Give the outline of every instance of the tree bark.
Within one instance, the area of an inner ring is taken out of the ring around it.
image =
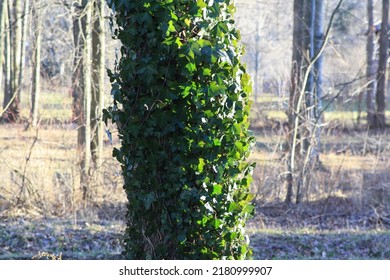
[[[20,62],[18,80],[19,89],[18,92],[18,98],[20,103],[21,101],[21,91],[24,79],[25,68],[26,46],[28,29],[30,2],[30,0],[24,0],[24,10],[23,15],[21,15],[22,26],[22,30],[20,48],[21,48],[20,55]]]
[[[18,120],[20,115],[19,108],[19,98],[18,91],[20,90],[19,79],[20,64],[21,36],[21,5],[20,0],[15,0],[13,5],[8,1],[2,3],[7,6],[5,20],[7,25],[5,42],[6,48],[5,54],[6,66],[6,84],[4,98],[3,109],[1,116],[4,121],[10,122],[14,122]],[[10,28],[12,26],[15,28]]]
[[[14,32],[14,39],[12,43],[12,46],[14,50],[13,53],[12,78],[12,89],[13,99],[9,107],[8,121],[13,122],[18,121],[20,114],[20,99],[19,101],[21,86],[19,80],[21,60],[22,36],[22,11],[21,0],[14,0],[14,27],[15,25]]]
[[[314,52],[315,54],[319,52],[324,42],[324,21],[325,9],[324,0],[315,0],[316,2],[315,18],[314,27]],[[319,125],[321,124],[320,115],[322,108],[322,89],[323,79],[322,75],[323,71],[323,62],[324,60],[322,54],[317,60],[314,65],[315,87],[315,117]]]
[[[303,50],[304,50],[305,68],[311,62],[314,56],[315,47],[314,44],[314,28],[315,20],[316,0],[306,0],[305,5],[305,16],[304,23],[305,21],[304,34],[305,37],[304,42],[304,46]],[[314,75],[312,70],[309,73],[308,79],[305,86],[305,91],[306,107],[310,116],[313,111],[314,79]]]
[[[302,64],[303,58],[302,54],[303,48],[303,33],[304,25],[303,21],[304,13],[304,1],[298,0],[294,0],[294,8],[293,31],[292,61],[291,78],[291,83],[289,105],[290,109],[288,115],[289,119],[289,123],[292,124],[294,119],[294,110],[292,109],[296,107],[296,100],[299,90],[299,84],[301,79],[302,69]]]
[[[323,68],[324,56],[320,55],[314,63],[313,72],[314,79],[313,92],[313,113],[315,136],[315,142],[316,144],[312,152],[314,157],[319,162],[319,155],[321,147],[321,137],[322,111],[322,100]],[[315,0],[314,25],[313,35],[314,53],[315,56],[320,50],[324,42],[324,23],[325,9],[324,0]]]
[[[31,109],[30,113],[31,123],[33,127],[37,126],[38,120],[38,112],[40,92],[40,71],[41,51],[42,29],[42,13],[41,0],[34,3],[34,7],[33,12],[36,24],[35,25],[36,34],[35,35],[35,45],[33,61],[33,77],[32,82],[31,103]]]
[[[376,87],[375,66],[374,38],[374,25],[373,4],[373,0],[367,0],[368,27],[367,40],[366,50],[367,62],[366,77],[367,75],[368,84],[366,92],[367,122],[368,127],[372,128],[375,127],[376,122],[375,121],[375,111],[374,96]]]
[[[81,2],[75,2],[75,4],[73,7],[73,28],[74,50],[73,66],[72,79],[72,102],[73,118],[73,122],[77,124],[79,130],[84,130],[84,118],[82,106],[83,94],[84,91],[83,86],[83,82],[84,78],[83,73],[84,73],[83,66],[83,50],[84,46],[83,33],[83,26]],[[85,133],[81,132],[78,135],[78,147],[83,146],[83,140],[81,136]]]
[[[82,4],[85,10],[85,14],[84,27],[83,31],[85,40],[84,44],[83,53],[83,74],[84,78],[82,82],[84,90],[83,104],[84,120],[84,131],[79,130],[79,133],[83,133],[82,137],[84,141],[83,150],[84,157],[82,160],[82,165],[81,184],[83,192],[83,198],[88,199],[90,195],[89,185],[89,181],[91,158],[91,110],[92,88],[92,65],[91,61],[92,43],[92,11],[93,3],[89,0],[83,0]]]
[[[0,4],[0,91],[2,87],[3,73],[3,66],[4,60],[3,61],[4,54],[3,56],[4,50],[5,37],[4,35],[5,27],[4,29],[5,23],[5,11],[7,7],[7,3],[6,1],[2,1],[4,2]]]
[[[94,7],[94,23],[92,35],[93,55],[92,61],[93,71],[92,103],[91,118],[91,126],[93,131],[93,135],[91,145],[92,158],[95,165],[97,167],[101,166],[102,162],[103,146],[103,139],[104,129],[101,115],[104,107],[104,81],[106,73],[105,70],[105,43],[104,20],[104,13],[105,1],[100,0],[96,0]]]
[[[294,0],[293,13],[293,33],[292,56],[291,81],[288,116],[289,130],[294,129],[296,116],[297,113],[295,109],[297,105],[302,84],[301,84],[304,59],[302,52],[303,52],[304,42],[304,29],[305,1],[298,0]],[[290,149],[289,150],[289,155],[287,158],[287,171],[286,186],[287,192],[285,202],[291,204],[294,191],[295,156],[291,143],[293,143],[293,133],[289,132],[287,136]]]
[[[386,92],[386,76],[388,55],[389,43],[389,27],[388,29],[389,21],[389,0],[383,0],[382,13],[382,20],[380,38],[380,45],[379,62],[377,78],[378,83],[377,87],[376,98],[377,111],[376,116],[376,128],[384,128],[386,124],[385,123],[385,110],[386,104],[385,100]]]
[[[11,37],[10,20],[11,22],[10,13],[10,8],[8,0],[4,0],[3,5],[5,8],[4,12],[5,30],[5,48],[4,52],[5,62],[4,66],[5,70],[5,82],[4,89],[3,110],[0,116],[3,120],[8,121],[9,117],[9,111],[8,109],[11,103],[13,97],[12,88],[12,58]]]
[[[296,198],[296,204],[302,201],[304,193],[308,188],[309,184],[309,174],[315,165],[318,159],[318,147],[320,139],[320,132],[319,127],[321,90],[317,91],[320,87],[322,82],[322,62],[321,55],[325,41],[324,36],[323,20],[324,12],[324,5],[322,0],[307,0],[303,1],[294,1],[293,53],[292,60],[291,83],[289,110],[289,127],[291,131],[288,135],[289,146],[290,148],[287,166],[287,193],[285,201],[291,203],[293,193],[295,186]],[[341,0],[334,12],[335,14],[342,2]],[[331,18],[333,21],[334,13]]]

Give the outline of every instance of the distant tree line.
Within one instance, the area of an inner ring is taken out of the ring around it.
[[[56,56],[61,50],[54,45],[69,38],[66,31],[72,28],[71,54],[73,58],[70,71],[71,77],[73,122],[78,125],[78,146],[82,172],[81,181],[85,199],[88,195],[89,176],[92,168],[102,165],[103,125],[101,116],[104,105],[104,82],[106,74],[105,65],[105,17],[106,2],[102,0],[85,0],[56,2],[48,0],[31,1],[27,0],[2,0],[0,7],[0,88],[4,88],[4,95],[0,117],[1,121],[12,123],[21,121],[21,98],[30,99],[30,116],[28,122],[28,126],[36,127],[39,122],[39,113],[40,93],[42,86],[41,77],[52,78],[60,74],[62,66]],[[42,43],[53,40],[48,32],[50,26],[55,19],[50,14],[52,8],[60,9],[66,16],[62,15],[56,24],[59,24],[55,40],[45,51],[46,56],[42,58]],[[28,86],[26,81],[31,75],[31,87]],[[26,67],[26,60],[30,63],[31,67]],[[4,79],[4,85],[1,84]]]
[[[322,116],[324,109],[322,105],[322,84],[323,52],[329,38],[332,25],[335,19],[336,14],[340,12],[343,0],[339,1],[330,18],[327,29],[324,33],[324,0],[294,0],[294,8],[291,80],[288,113],[288,146],[286,190],[287,188],[286,203],[292,203],[294,193],[296,203],[301,202],[303,195],[308,188],[309,172],[318,166]],[[368,23],[367,42],[367,91],[366,99],[367,111],[367,126],[372,129],[382,129],[386,127],[385,109],[386,105],[385,99],[388,81],[387,70],[389,51],[389,0],[382,0],[382,16],[380,25],[374,25],[373,8],[373,0],[367,0]],[[375,46],[375,36],[379,36],[379,53],[376,59]]]

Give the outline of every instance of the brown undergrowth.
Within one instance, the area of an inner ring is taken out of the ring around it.
[[[320,158],[322,166],[310,174],[310,185],[301,204],[288,206],[283,202],[285,195],[284,183],[283,132],[274,124],[270,126],[256,127],[254,131],[257,138],[257,145],[251,159],[257,162],[252,189],[255,194],[256,216],[247,225],[255,259],[389,259],[390,255],[388,248],[390,223],[389,201],[390,139],[389,131],[377,132],[349,129],[335,129],[324,131]],[[25,130],[24,125],[0,125],[3,132],[0,136],[0,259],[28,259],[37,256],[59,256],[63,259],[119,259],[122,248],[121,237],[125,229],[126,198],[123,191],[119,165],[111,156],[113,146],[118,145],[117,139],[112,145],[106,140],[104,164],[92,173],[91,190],[95,195],[92,201],[83,202],[79,182],[79,165],[76,144],[77,128],[69,124],[51,124],[37,129]]]

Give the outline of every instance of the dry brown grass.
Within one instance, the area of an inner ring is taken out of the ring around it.
[[[389,183],[390,165],[390,130],[377,132],[344,128],[340,129],[324,130],[321,141],[320,167],[309,174],[310,182],[305,198],[306,202],[320,201],[335,197],[344,198],[348,201],[351,211],[365,211],[373,207],[378,208],[390,213],[390,187]],[[283,149],[285,137],[279,128],[276,121],[269,119],[267,126],[254,127],[258,142],[251,159],[257,163],[254,175],[253,191],[255,192],[258,205],[265,205],[278,201],[283,201],[286,195],[284,182],[286,173],[285,156]],[[376,197],[373,201],[372,196],[382,196]]]
[[[71,218],[96,215],[103,212],[115,212],[115,205],[123,205],[126,200],[123,190],[119,164],[111,156],[113,146],[106,142],[104,150],[104,164],[92,172],[91,189],[94,194],[93,201],[87,202],[89,209],[85,208],[85,202],[81,199],[79,157],[76,144],[77,129],[71,122],[69,109],[71,97],[63,94],[45,93],[42,99],[43,112],[41,126],[37,129],[25,130],[25,126],[20,124],[16,125],[2,124],[0,129],[4,132],[0,135],[0,214],[15,214],[15,209],[27,209],[30,214]],[[363,130],[356,130],[353,125],[352,114],[337,113],[326,116],[329,121],[323,132],[321,146],[322,152],[320,156],[322,168],[311,173],[310,186],[305,197],[306,201],[320,200],[332,196],[344,197],[353,199],[355,208],[361,209],[363,201],[369,201],[364,197],[369,195],[366,184],[372,185],[366,178],[365,174],[370,174],[379,180],[371,180],[377,185],[388,177],[381,176],[390,170],[390,134],[388,130],[380,133]],[[252,188],[256,194],[256,201],[260,205],[274,201],[283,201],[285,194],[284,179],[285,174],[284,148],[285,134],[282,128],[283,118],[274,118],[267,113],[270,109],[278,111],[277,115],[283,116],[283,100],[265,95],[252,109],[252,127],[258,142],[251,159],[257,162]],[[28,111],[22,109],[22,117],[27,118]],[[342,116],[342,121],[337,120]],[[24,104],[24,108],[29,104]]]
[[[4,215],[13,215],[19,212],[14,209],[23,209],[22,214],[41,215],[46,217],[55,216],[70,218],[84,218],[89,215],[96,215],[109,205],[123,204],[125,199],[119,165],[112,157],[112,146],[107,142],[104,148],[104,164],[93,171],[90,189],[94,195],[92,201],[83,202],[79,183],[80,173],[80,158],[76,143],[77,135],[77,129],[72,125],[53,125],[36,129],[25,130],[24,125],[16,125],[2,124],[1,128],[3,132],[0,136],[0,172],[1,176],[0,195],[0,212]],[[87,204],[89,209],[84,208]]]
[[[390,174],[390,130],[380,133],[357,130],[336,122],[325,128],[322,137],[321,168],[310,173],[310,186],[301,205],[290,207],[283,203],[285,192],[284,181],[285,177],[284,145],[285,137],[280,120],[262,118],[251,123],[258,143],[250,159],[257,162],[252,186],[257,206],[257,215],[247,224],[256,258],[337,258],[388,258],[388,250],[376,245],[388,242],[388,229],[390,225]],[[80,178],[79,155],[76,144],[77,128],[72,125],[65,113],[65,119],[53,121],[44,118],[39,129],[26,130],[24,125],[0,124],[0,219],[0,233],[3,237],[0,253],[5,259],[17,259],[30,258],[43,250],[71,259],[98,259],[117,258],[121,247],[121,237],[125,228],[124,221],[126,197],[123,191],[119,165],[111,155],[113,146],[120,146],[117,140],[112,145],[106,141],[104,151],[104,164],[93,172],[91,183],[93,199],[87,202],[83,201],[79,182]],[[370,252],[365,251],[366,240],[379,240],[370,244]],[[90,228],[102,224],[98,232]],[[353,231],[359,232],[359,237],[353,238]],[[326,244],[325,248],[318,248],[317,243]],[[345,236],[337,233],[341,229],[346,231]],[[65,225],[59,230],[56,225]],[[329,230],[329,235],[323,234]]]

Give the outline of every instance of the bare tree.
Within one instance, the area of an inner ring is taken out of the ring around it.
[[[386,84],[386,75],[388,55],[389,43],[389,0],[383,0],[382,9],[382,20],[380,36],[380,44],[379,61],[377,78],[378,86],[377,84],[376,101],[377,108],[376,117],[376,128],[385,128],[385,108]]]
[[[38,122],[38,108],[40,93],[40,80],[41,58],[41,51],[42,29],[42,13],[41,0],[37,0],[34,4],[33,13],[35,21],[35,38],[33,62],[33,70],[32,85],[31,100],[31,104],[30,117],[32,126],[35,127]]]
[[[22,10],[22,0],[16,0],[12,2],[7,0],[2,2],[2,7],[8,7],[4,11],[4,20],[6,23],[7,28],[5,28],[6,35],[5,36],[5,45],[6,49],[5,53],[6,67],[6,84],[3,106],[3,111],[1,115],[3,119],[10,122],[14,122],[18,120],[20,116],[20,102],[23,78],[25,58],[25,46],[27,38],[28,19],[29,9],[29,0],[24,0],[24,13]]]
[[[84,80],[83,73],[83,53],[84,43],[83,26],[83,22],[82,18],[83,10],[80,0],[79,2],[75,2],[72,8],[73,24],[74,53],[73,61],[72,82],[72,99],[73,120],[78,126],[78,130],[83,130],[83,111],[82,107],[83,93],[84,89],[83,88],[84,83],[82,81]],[[84,133],[78,133],[78,146],[82,146],[83,142],[81,137]]]
[[[78,125],[78,150],[81,157],[80,159],[81,175],[80,182],[84,199],[90,198],[90,182],[91,164],[93,160],[96,168],[101,165],[103,141],[103,124],[101,120],[101,115],[104,104],[105,55],[104,16],[104,9],[105,1],[97,0],[81,0],[74,6],[73,33],[75,48],[74,63],[73,61],[74,68],[72,78],[73,112],[74,120]]]
[[[101,117],[104,106],[104,80],[106,75],[105,64],[105,44],[104,15],[105,1],[101,0],[95,0],[93,12],[94,18],[93,16],[94,25],[93,23],[92,42],[93,47],[92,62],[93,71],[92,76],[93,83],[92,92],[92,100],[91,123],[93,133],[91,145],[92,158],[94,163],[98,167],[102,164],[103,144],[103,139],[104,129],[102,119]]]
[[[22,49],[22,9],[21,0],[14,0],[14,7],[13,11],[14,17],[13,16],[14,21],[13,25],[14,27],[14,31],[12,44],[13,49],[13,53],[12,58],[13,58],[12,65],[12,89],[13,99],[9,107],[8,120],[12,122],[19,119],[20,111],[20,92],[21,88],[20,81],[21,61]]]
[[[344,0],[340,0],[338,4],[333,12],[325,35],[320,38],[321,44],[317,44],[315,35],[321,33],[323,29],[315,30],[321,23],[316,23],[316,15],[323,12],[323,3],[313,0],[300,1],[294,0],[294,7],[293,48],[291,80],[290,101],[288,114],[289,126],[290,131],[288,135],[289,149],[289,154],[287,158],[287,176],[286,181],[287,189],[286,202],[291,204],[295,186],[296,204],[302,201],[304,190],[308,188],[309,180],[308,175],[315,165],[318,160],[317,148],[319,141],[319,131],[318,124],[321,113],[318,106],[320,104],[318,99],[315,95],[314,79],[322,62],[318,65],[318,59],[321,57],[327,41],[334,17]]]
[[[376,74],[375,66],[375,62],[374,39],[375,35],[374,24],[373,0],[367,0],[368,29],[367,36],[366,54],[367,56],[367,67],[366,74],[368,82],[366,99],[367,115],[367,123],[369,127],[375,127],[375,111],[374,96],[376,85],[376,81],[375,72]]]
[[[9,13],[10,9],[8,0],[4,0],[3,5],[4,18],[5,44],[4,43],[5,48],[4,52],[5,62],[4,69],[5,67],[5,81],[4,90],[3,109],[1,112],[0,117],[5,120],[8,120],[9,116],[9,112],[8,110],[11,104],[13,99],[16,96],[12,92],[12,61],[11,34],[11,30],[10,25],[11,19]]]
[[[84,129],[79,131],[79,139],[82,139],[82,151],[83,157],[81,161],[81,183],[83,194],[83,198],[87,199],[89,195],[89,179],[91,163],[91,112],[92,90],[92,64],[91,60],[92,56],[92,14],[93,4],[91,0],[83,0],[82,5],[84,9],[84,16],[82,22],[84,40],[83,49],[83,81],[81,81],[83,84],[83,111],[84,121],[83,125]]]
[[[3,1],[3,2],[0,6],[0,91],[2,87],[3,71],[3,58],[5,38],[4,34],[5,20],[5,9],[7,9],[7,1]]]
[[[324,23],[325,9],[324,0],[315,0],[314,26],[314,54],[319,52],[324,42]],[[315,62],[314,66],[315,88],[315,108],[314,106],[315,113],[315,117],[318,121],[320,126],[321,117],[320,119],[320,113],[322,109],[322,96],[323,74],[323,70],[324,56],[320,55]]]
[[[18,93],[19,103],[21,100],[21,94],[22,86],[24,79],[25,70],[26,52],[26,46],[29,23],[30,5],[30,0],[24,0],[24,7],[23,14],[21,14],[22,26],[22,30],[20,46],[20,58],[19,63],[20,61],[18,80]]]
[[[288,121],[290,129],[294,127],[294,123],[298,98],[300,92],[302,71],[304,60],[302,53],[303,49],[304,35],[304,6],[304,1],[298,0],[294,0],[294,4],[293,11],[294,9],[293,28],[293,36],[292,57],[291,80],[290,96],[289,101]],[[288,169],[286,182],[287,186],[287,194],[285,199],[288,204],[292,202],[294,182],[293,180],[295,165],[295,163],[290,156],[287,159],[287,169]],[[290,145],[293,141],[293,134],[289,133],[287,142],[288,141]],[[291,145],[289,150],[291,153]]]
[[[289,126],[292,132],[289,139],[290,145],[290,155],[288,161],[287,193],[286,202],[292,203],[293,188],[294,184],[296,188],[296,202],[299,203],[302,198],[305,177],[299,173],[305,172],[302,164],[307,158],[307,154],[309,151],[310,140],[313,122],[314,98],[314,77],[313,72],[309,67],[314,55],[314,24],[315,0],[296,1],[294,3],[293,51],[292,60],[292,80],[290,93]],[[295,176],[295,184],[293,181]]]

